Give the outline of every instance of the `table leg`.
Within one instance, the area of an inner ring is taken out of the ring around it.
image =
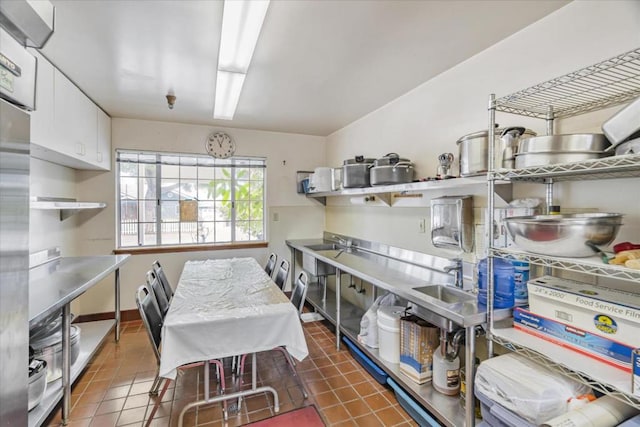
[[[465,412],[465,426],[474,427],[475,425],[475,406],[474,383],[473,385],[475,374],[475,326],[470,326],[465,329]]]
[[[341,318],[340,320],[341,302],[340,304],[341,298],[341,276],[342,274],[340,269],[336,269],[336,349],[339,350],[340,348],[340,324]]]
[[[115,339],[117,343],[120,338],[120,323],[121,319],[120,306],[120,274],[119,268],[115,270]]]
[[[67,303],[63,308],[62,335],[62,354],[63,358],[62,363],[62,387],[63,391],[62,410],[62,424],[67,426],[71,405],[70,401],[71,395],[71,382],[70,369],[71,363],[70,340],[71,317],[70,312],[70,303]]]

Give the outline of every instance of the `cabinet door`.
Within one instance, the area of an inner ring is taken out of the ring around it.
[[[89,99],[69,80],[59,71],[54,70],[54,103],[55,131],[60,141],[60,151],[84,161],[93,162],[95,157],[93,153],[97,143],[97,106]]]
[[[106,170],[111,170],[111,120],[109,116],[97,107],[97,140],[96,163],[97,165]]]
[[[36,108],[31,114],[31,120],[30,124],[31,132],[31,141],[40,145],[40,146],[53,149],[56,145],[56,139],[54,133],[54,68],[47,60],[36,52],[32,52],[37,59],[36,99]]]

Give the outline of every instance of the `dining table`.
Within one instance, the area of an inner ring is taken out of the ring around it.
[[[274,411],[279,412],[279,402],[276,390],[266,384],[257,388],[256,353],[284,347],[294,359],[301,361],[309,354],[298,311],[282,291],[254,258],[246,257],[187,261],[184,266],[162,328],[162,346],[159,376],[175,380],[179,366],[240,355],[252,355],[252,388],[210,397],[207,388],[204,399],[187,404],[180,414],[179,423],[181,427],[184,413],[194,407],[264,392],[272,393],[274,400]]]

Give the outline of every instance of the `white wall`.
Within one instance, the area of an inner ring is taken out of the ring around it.
[[[434,78],[388,104],[329,136],[327,146],[327,162],[337,166],[344,159],[360,154],[375,158],[393,150],[415,162],[418,178],[436,175],[438,154],[449,151],[458,156],[456,140],[465,134],[488,128],[487,106],[489,93],[495,93],[499,97],[623,53],[640,46],[640,1],[575,1],[477,55]],[[429,199],[442,194],[425,194],[424,198],[411,203],[422,208],[352,206],[343,198],[332,199],[326,211],[326,223],[329,230],[419,251],[452,255],[451,251],[442,252],[431,245],[427,234],[419,234],[419,222],[429,216]],[[592,183],[574,183],[557,186],[558,202],[564,209],[593,207],[605,211],[626,213],[625,224],[618,240],[640,241],[640,199],[637,188],[637,180],[617,180]],[[602,122],[615,111],[619,107],[557,123],[556,132],[581,132],[598,131]],[[545,124],[542,120],[526,119],[513,115],[498,113],[496,121],[502,125],[523,125],[545,135]],[[481,239],[482,208],[486,206],[486,188],[478,188],[474,200],[477,227],[476,236]],[[514,190],[516,197],[533,196],[544,198],[544,187],[516,183]],[[624,193],[631,197],[619,197]]]
[[[122,292],[122,309],[135,309],[134,297],[136,288],[143,283],[146,272],[154,259],[159,259],[174,287],[185,261],[191,259],[250,256],[264,262],[270,252],[289,258],[290,253],[284,242],[289,238],[320,237],[324,228],[324,208],[316,202],[296,193],[296,170],[311,170],[324,162],[325,139],[321,137],[248,130],[137,120],[114,118],[112,122],[112,150],[120,148],[189,153],[204,153],[204,142],[207,135],[215,130],[223,130],[233,136],[237,146],[236,155],[267,157],[267,186],[266,190],[268,218],[267,225],[269,248],[263,249],[190,252],[151,255],[133,255],[130,260],[121,270]],[[107,201],[107,208],[97,213],[83,213],[79,215],[78,240],[78,252],[84,255],[109,254],[116,246],[115,166],[112,172],[79,171],[77,175],[79,200]],[[77,314],[96,313],[113,311],[113,277],[109,277],[79,299]],[[278,221],[273,220],[277,212]]]

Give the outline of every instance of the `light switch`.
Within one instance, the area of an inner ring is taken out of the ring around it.
[[[273,215],[273,221],[275,222],[279,221],[279,214],[278,212],[274,212]]]

